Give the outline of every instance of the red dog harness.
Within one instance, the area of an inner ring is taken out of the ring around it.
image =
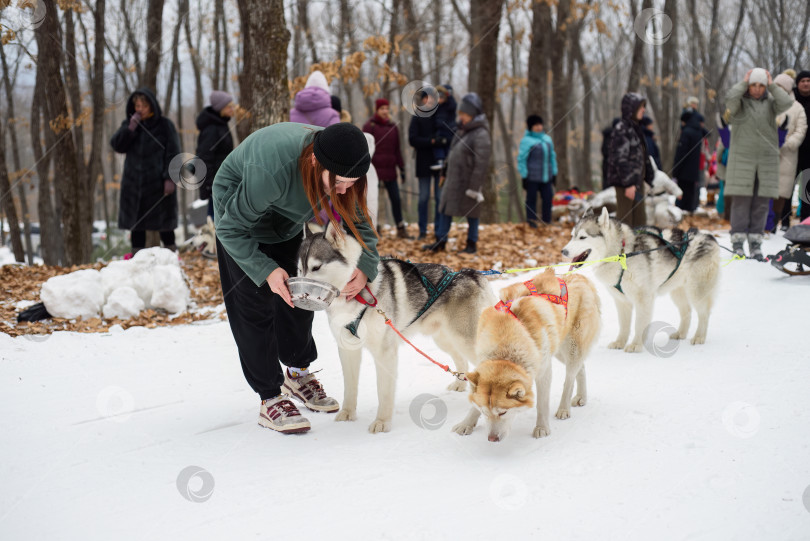
[[[560,285],[561,295],[544,294],[537,293],[537,290],[532,281],[527,281],[523,283],[527,288],[532,296],[541,297],[553,303],[561,305],[565,308],[566,319],[567,317],[568,305],[568,295],[567,286],[563,279],[557,278]],[[511,315],[513,318],[518,319],[516,315],[511,310],[511,306],[514,300],[510,300],[508,301],[499,301],[494,308],[499,311]]]

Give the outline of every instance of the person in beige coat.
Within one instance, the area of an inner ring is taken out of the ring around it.
[[[796,181],[796,171],[798,163],[798,154],[799,148],[805,139],[808,128],[807,118],[803,106],[793,97],[794,78],[786,72],[774,78],[774,82],[787,92],[793,102],[789,110],[777,116],[776,122],[778,126],[782,126],[787,119],[787,133],[783,144],[780,149],[779,164],[779,198],[774,201],[774,210],[777,220],[781,220],[782,230],[786,231],[790,225],[790,218],[792,207],[792,198]]]

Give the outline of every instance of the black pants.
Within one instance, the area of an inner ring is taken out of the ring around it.
[[[290,307],[277,295],[272,292],[266,281],[258,288],[227,252],[217,238],[218,261],[224,300],[232,333],[238,348],[242,369],[248,383],[262,400],[275,397],[280,394],[284,379],[281,364],[295,368],[307,368],[318,356],[311,330],[314,312]],[[275,244],[260,244],[260,251],[275,260],[291,277],[296,275],[297,268],[296,255],[302,239],[302,233],[291,240]]]
[[[526,212],[527,222],[533,227],[537,227],[537,214],[536,212],[538,191],[541,197],[541,215],[543,223],[550,224],[552,217],[552,205],[554,194],[554,185],[550,182],[534,182],[528,181],[526,187]]]
[[[678,179],[678,184],[683,193],[682,198],[676,201],[676,206],[684,211],[693,212],[696,210],[699,204],[699,194],[700,190],[699,181],[695,180]]]
[[[146,230],[132,230],[130,234],[132,247],[134,249],[141,249],[146,247]],[[175,239],[175,234],[173,230],[159,232],[161,241],[165,247],[174,246],[176,242]]]
[[[391,204],[394,222],[397,227],[401,224],[403,220],[402,216],[400,192],[396,179],[388,181],[384,181],[382,182],[388,194]]]

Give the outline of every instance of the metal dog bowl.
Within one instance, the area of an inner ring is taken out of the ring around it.
[[[340,293],[338,289],[329,283],[304,277],[290,277],[287,282],[292,297],[292,301],[295,307],[311,311],[325,310]]]

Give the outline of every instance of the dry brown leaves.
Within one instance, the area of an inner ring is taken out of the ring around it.
[[[111,326],[119,325],[123,328],[138,326],[153,328],[160,326],[179,325],[210,319],[225,319],[225,312],[212,310],[223,302],[217,263],[194,252],[181,253],[181,266],[189,281],[194,310],[176,316],[157,310],[145,310],[136,318],[126,320],[94,318],[86,320],[68,320],[56,318],[33,323],[16,323],[18,311],[14,306],[19,301],[39,301],[40,287],[48,278],[82,269],[101,269],[102,263],[74,267],[36,266],[31,267],[8,265],[0,267],[0,292],[4,301],[0,301],[0,332],[13,336],[47,334],[60,330],[90,333],[108,331]],[[454,269],[472,268],[477,270],[527,268],[559,263],[561,250],[570,238],[571,225],[555,224],[532,229],[524,224],[495,224],[482,226],[479,234],[478,251],[475,255],[459,253],[466,245],[466,229],[453,225],[446,251],[437,253],[426,252],[421,247],[433,239],[431,233],[427,239],[415,240],[419,230],[413,224],[407,229],[413,240],[398,239],[394,228],[387,229],[381,235],[378,247],[380,255],[418,262],[441,263]],[[690,216],[679,226],[683,229],[695,227],[705,230],[729,229],[728,222],[715,218]]]

